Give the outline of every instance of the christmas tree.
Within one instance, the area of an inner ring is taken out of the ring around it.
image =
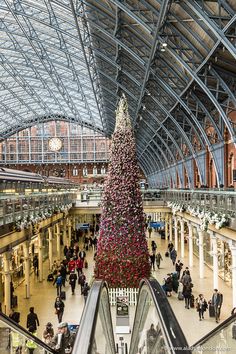
[[[139,281],[145,277],[149,277],[150,271],[149,257],[145,233],[145,225],[142,199],[139,184],[139,169],[137,164],[135,142],[131,124],[128,112],[128,105],[125,97],[123,96],[120,101],[116,113],[116,124],[114,133],[112,139],[110,155],[110,161],[102,199],[102,212],[100,226],[100,235],[98,243],[95,272],[95,278],[107,280],[109,287],[138,287]]]

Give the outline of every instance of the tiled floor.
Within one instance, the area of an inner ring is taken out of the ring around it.
[[[26,317],[30,306],[34,306],[39,318],[40,324],[38,331],[38,337],[41,338],[45,325],[48,321],[52,322],[55,330],[58,322],[54,310],[54,303],[56,295],[56,290],[52,283],[48,283],[46,279],[48,272],[48,262],[44,262],[44,281],[40,284],[33,274],[31,277],[31,295],[30,299],[25,299],[25,290],[24,283],[19,286],[16,290],[18,297],[18,309],[21,314],[21,320],[20,325],[26,326]],[[205,320],[200,322],[198,318],[198,314],[195,309],[185,309],[183,301],[179,301],[176,294],[168,298],[177,318],[190,345],[194,344],[197,340],[216,327],[215,321],[206,314]],[[65,310],[63,320],[73,323],[79,323],[84,305],[84,300],[80,293],[80,286],[76,287],[75,295],[71,294],[70,284],[66,283],[66,293]],[[205,272],[205,279],[198,279],[198,259],[194,256],[194,267],[190,270],[194,285],[193,292],[195,298],[199,293],[203,293],[208,301],[211,297],[213,288],[213,282],[212,271],[206,267]],[[165,258],[164,254],[167,248],[167,240],[161,240],[158,234],[154,233],[152,238],[156,241],[163,258],[160,270],[156,270],[153,274],[162,285],[164,275],[175,270],[169,258]],[[222,308],[221,320],[226,319],[230,314],[232,304],[231,293],[231,288],[226,285],[222,280],[219,280],[219,289],[224,295],[224,302]],[[93,252],[91,249],[87,255],[89,266],[85,271],[87,279],[91,279],[93,272]],[[185,258],[182,261],[186,267],[188,264],[188,255],[186,246]],[[131,329],[132,327],[132,321],[135,309],[131,308]],[[113,319],[115,323],[115,309],[112,309]],[[149,246],[152,239],[148,239]]]

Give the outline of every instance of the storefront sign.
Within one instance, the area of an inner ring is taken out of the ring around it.
[[[163,228],[165,225],[165,223],[163,222],[150,222],[150,227],[155,228]]]
[[[79,224],[79,229],[86,230],[84,229],[89,229],[90,224],[88,223],[82,223],[84,224]]]

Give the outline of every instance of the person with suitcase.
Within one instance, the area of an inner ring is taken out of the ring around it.
[[[223,301],[223,295],[217,290],[219,289],[214,289],[214,292],[212,296],[212,300],[211,303],[214,307],[215,313],[215,317],[216,323],[219,323],[220,317],[221,308]]]
[[[54,306],[55,310],[55,314],[57,315],[58,319],[59,324],[61,321],[62,323],[62,319],[64,311],[64,307],[65,307],[64,303],[58,295],[57,298],[56,298]]]
[[[196,309],[199,314],[199,320],[202,321],[200,320],[204,319],[204,313],[208,307],[207,302],[204,297],[203,294],[199,294],[198,298],[196,300]]]
[[[59,272],[53,283],[53,285],[56,284],[57,292],[57,296],[61,296],[62,281],[63,281],[62,277],[60,272]]]

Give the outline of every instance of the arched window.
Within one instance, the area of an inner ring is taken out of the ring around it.
[[[96,165],[94,165],[93,170],[93,176],[97,176],[97,169]]]
[[[85,166],[84,165],[83,172],[83,176],[86,177],[87,177],[88,173],[87,167]]]
[[[78,176],[78,170],[76,166],[74,166],[72,172],[72,176]]]

